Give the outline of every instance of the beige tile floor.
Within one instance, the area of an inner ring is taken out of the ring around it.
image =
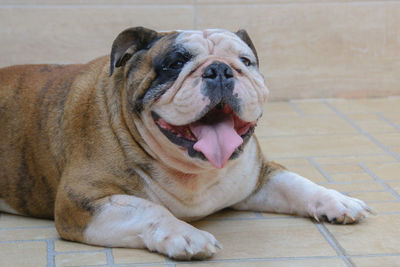
[[[322,99],[267,103],[265,114],[257,130],[261,145],[269,158],[281,163],[318,183],[366,201],[378,213],[355,225],[331,225],[293,216],[251,212],[239,212],[225,210],[193,224],[214,234],[225,247],[213,258],[204,262],[175,262],[163,256],[142,250],[95,247],[63,241],[59,238],[52,221],[40,220],[3,214],[0,215],[0,266],[184,266],[384,266],[400,266],[400,98],[386,98],[382,99],[342,100]]]

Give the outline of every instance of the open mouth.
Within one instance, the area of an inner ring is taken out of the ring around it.
[[[243,147],[253,132],[257,121],[251,122],[245,122],[238,117],[228,104],[219,103],[204,116],[198,120],[185,125],[176,126],[168,123],[154,112],[152,112],[153,119],[163,134],[173,143],[187,149],[190,156],[206,159],[217,168],[223,168],[229,159],[236,157],[242,150]]]

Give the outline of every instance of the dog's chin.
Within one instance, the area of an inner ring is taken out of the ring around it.
[[[216,168],[223,168],[227,160],[232,160],[238,157],[243,150],[247,142],[253,134],[257,121],[248,122],[244,121],[233,111],[231,107],[226,104],[218,104],[204,115],[204,116],[199,119],[189,122],[184,125],[174,125],[167,122],[159,115],[154,112],[151,113],[155,123],[163,134],[174,144],[187,151],[188,155],[193,158],[199,158],[206,161],[209,160]],[[225,135],[212,133],[210,134],[214,136],[222,142],[227,144],[226,146],[234,151],[226,153],[226,159],[221,163],[215,163],[208,154],[210,152],[203,152],[199,147],[199,139],[202,134],[198,130],[207,132],[209,128],[211,132],[218,132],[212,130],[213,128],[217,128],[222,127],[226,129],[219,131],[220,132],[229,132]],[[233,141],[229,137],[233,135],[235,137]],[[236,145],[230,144],[231,142],[236,142]],[[225,138],[229,140],[220,140]]]

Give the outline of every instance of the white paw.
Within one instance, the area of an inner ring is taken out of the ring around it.
[[[335,190],[322,188],[315,196],[309,207],[310,215],[318,221],[322,219],[332,223],[344,224],[355,223],[359,221],[370,213],[373,213],[372,209],[367,206],[364,202],[360,200],[355,198],[349,197],[340,193]]]
[[[150,242],[145,242],[150,250],[164,254],[171,258],[179,260],[204,259],[212,256],[222,247],[212,234],[198,229],[182,221],[176,219],[168,222],[152,225],[152,234],[149,238],[151,239]]]

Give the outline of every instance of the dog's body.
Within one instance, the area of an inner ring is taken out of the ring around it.
[[[85,65],[29,65],[9,67],[0,71],[0,210],[18,214],[55,219],[57,230],[64,239],[105,246],[140,248],[144,247],[178,259],[204,258],[213,255],[220,246],[211,234],[199,230],[184,222],[200,218],[226,207],[238,209],[290,213],[344,223],[355,222],[366,215],[368,208],[363,202],[317,185],[296,174],[289,172],[279,165],[265,160],[253,132],[267,94],[263,79],[258,70],[258,58],[253,45],[244,30],[234,33],[218,30],[159,33],[143,28],[131,28],[121,33],[114,42],[110,60],[104,56]]]

